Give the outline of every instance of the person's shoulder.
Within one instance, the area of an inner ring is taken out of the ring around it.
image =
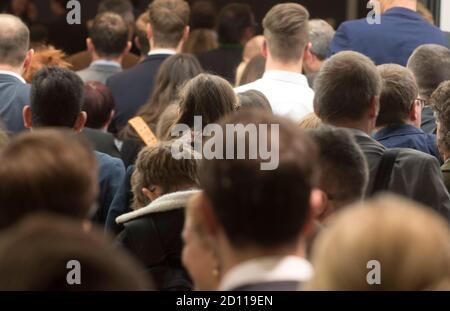
[[[416,165],[420,163],[425,164],[429,164],[439,166],[439,163],[435,156],[416,150],[412,149],[404,148],[397,148],[392,150],[398,150],[398,161],[407,163],[411,163],[412,165]]]
[[[351,20],[343,22],[339,27],[338,26],[337,32],[353,32],[353,31],[357,32],[368,27],[370,24],[368,23],[366,18],[363,18],[359,19]]]
[[[121,159],[115,158],[107,154],[100,152],[96,151],[93,153],[95,153],[98,163],[100,170],[107,168],[108,169],[118,169],[124,172],[125,174],[125,167]]]
[[[234,90],[236,94],[242,93],[247,91],[252,90],[262,91],[261,88],[261,79],[255,81],[235,88]]]

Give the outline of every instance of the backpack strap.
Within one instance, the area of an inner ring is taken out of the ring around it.
[[[388,190],[394,166],[397,158],[401,150],[395,149],[387,150],[384,152],[380,162],[375,180],[372,192],[372,196],[384,191]]]
[[[133,129],[134,129],[145,144],[150,147],[155,145],[159,142],[158,141],[155,135],[151,129],[143,119],[143,118],[138,116],[132,119],[128,122]]]

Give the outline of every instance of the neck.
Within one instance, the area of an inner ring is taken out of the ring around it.
[[[226,245],[225,247],[221,247],[221,252],[220,256],[222,265],[222,271],[223,275],[227,274],[231,270],[237,266],[243,263],[248,261],[262,258],[273,257],[299,256],[299,254],[296,243],[292,245],[287,245],[279,248],[271,249],[257,248],[249,247],[245,248],[237,249],[230,245],[228,241],[221,245]]]
[[[8,65],[4,64],[0,64],[0,70],[5,71],[7,71],[15,73],[19,75],[22,75],[23,71],[21,67],[15,67]]]
[[[396,0],[398,1],[393,1],[390,3],[385,4],[382,10],[383,13],[390,9],[394,8],[395,7],[399,7],[409,9],[415,11],[417,11],[417,1],[413,0]]]
[[[122,63],[123,57],[122,55],[118,57],[108,57],[100,56],[95,52],[93,52],[92,55],[92,61],[104,60],[108,61],[112,61],[116,62],[120,64]]]
[[[327,123],[336,127],[346,128],[360,130],[369,135],[371,135],[372,131],[374,130],[375,126],[370,123],[373,123],[366,120],[357,121],[349,120],[344,120],[342,121],[332,122],[328,122],[324,121],[324,123]]]
[[[176,47],[169,47],[159,46],[159,45],[154,43],[153,38],[150,41],[150,51],[161,49],[174,51],[176,53],[181,53],[183,45],[183,41],[182,39]]]
[[[280,62],[280,61],[273,59],[270,55],[267,57],[266,64],[266,71],[274,70],[285,71],[293,72],[298,73],[302,73],[303,67],[303,62],[301,59],[298,63],[293,62],[289,63]]]

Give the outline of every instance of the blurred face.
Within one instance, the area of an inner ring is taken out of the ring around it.
[[[11,4],[11,8],[13,12],[14,13],[19,15],[24,14],[27,9],[28,5],[28,0],[13,0]]]
[[[201,237],[196,229],[195,220],[191,212],[187,212],[186,217],[185,226],[183,232],[184,247],[182,255],[182,259],[184,266],[185,266],[194,282],[195,289],[201,291],[210,291],[217,290],[219,285],[219,280],[218,261],[212,249],[208,244],[204,237]]]

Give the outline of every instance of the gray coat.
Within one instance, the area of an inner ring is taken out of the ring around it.
[[[450,221],[450,196],[444,184],[439,162],[435,157],[412,149],[401,149],[394,166],[390,182],[389,191],[401,195],[432,208]],[[383,154],[386,148],[369,136],[354,132],[357,142],[364,153],[368,161],[370,172],[370,179],[368,189],[368,194],[372,191],[378,168]]]
[[[93,63],[87,68],[83,70],[76,72],[84,82],[93,81],[102,82],[100,83],[106,84],[107,79],[112,76],[123,71],[121,67],[111,65],[101,64],[97,64]]]

